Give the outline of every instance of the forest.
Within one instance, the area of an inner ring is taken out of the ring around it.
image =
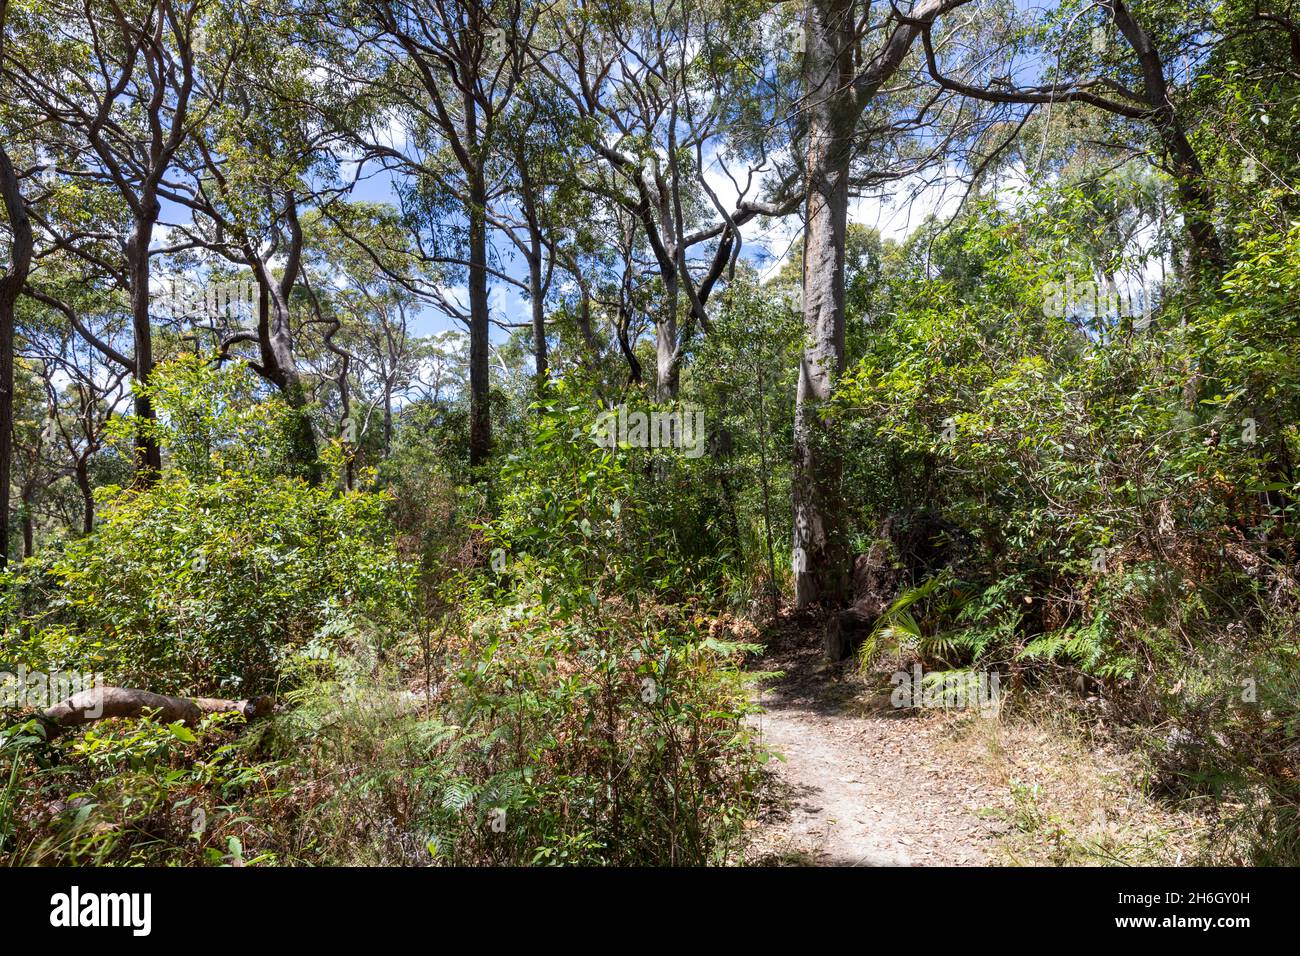
[[[1282,0],[475,0],[0,0],[0,863],[9,866],[341,867],[1288,866],[1300,863],[1300,9]]]

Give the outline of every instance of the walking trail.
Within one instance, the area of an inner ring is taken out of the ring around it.
[[[817,628],[782,621],[770,632],[761,668],[785,674],[764,686],[759,701],[765,712],[752,718],[766,746],[785,758],[768,763],[773,772],[768,800],[756,822],[750,856],[753,863],[837,866],[980,865],[994,861],[998,837],[1007,825],[988,809],[1003,806],[1007,796],[962,759],[962,748],[944,745],[950,738],[950,719],[941,714],[892,708],[888,692],[875,694],[845,666],[825,663]]]

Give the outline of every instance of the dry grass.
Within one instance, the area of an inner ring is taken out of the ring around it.
[[[1017,865],[1187,865],[1198,859],[1208,832],[1208,823],[1188,807],[1173,807],[1152,797],[1149,786],[1150,774],[1137,755],[1110,746],[1062,711],[1051,717],[1005,714],[995,719],[954,719],[947,745],[962,762],[1008,795],[1004,805],[986,811],[1009,823],[1002,842],[1003,863]]]

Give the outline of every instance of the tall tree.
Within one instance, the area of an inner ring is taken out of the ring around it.
[[[205,0],[108,0],[79,3],[54,0],[34,10],[27,27],[46,38],[29,49],[30,56],[8,58],[6,76],[25,104],[52,134],[43,145],[53,158],[58,171],[68,182],[102,188],[115,194],[125,208],[126,229],[117,242],[122,268],[109,266],[129,298],[133,341],[132,370],[136,380],[147,384],[154,366],[150,277],[152,258],[165,251],[153,246],[162,211],[161,193],[167,175],[198,117],[190,114],[195,84],[195,54]],[[161,467],[161,451],[150,425],[155,416],[148,394],[138,389],[134,395],[134,412],[141,425],[136,436],[137,480],[144,485],[154,481]],[[91,268],[104,268],[102,236],[88,237],[74,232],[57,235],[57,246],[84,259]]]
[[[373,129],[345,128],[363,159],[411,177],[403,196],[409,217],[430,239],[431,259],[463,271],[466,281],[464,309],[441,289],[433,297],[437,305],[468,326],[470,361],[470,464],[483,465],[491,452],[490,375],[490,279],[509,278],[492,264],[489,209],[502,187],[491,180],[491,160],[497,145],[497,130],[519,87],[526,64],[522,52],[535,21],[530,5],[520,0],[475,3],[468,0],[362,0],[353,14],[336,19],[339,43],[349,51],[343,79],[373,105],[380,122]],[[466,252],[445,248],[448,231],[455,233]],[[392,140],[393,127],[401,129],[400,143]],[[443,215],[454,208],[455,218]]]
[[[1146,15],[1123,0],[1099,0],[1100,22],[1063,8],[1045,26],[1036,44],[1062,51],[1052,59],[1060,64],[1041,85],[1021,85],[1011,82],[999,67],[1009,67],[1027,51],[1020,43],[1006,46],[996,65],[980,62],[982,77],[967,69],[967,75],[953,76],[943,63],[933,35],[933,24],[926,24],[923,41],[928,72],[943,88],[987,102],[1028,104],[1083,103],[1124,121],[1138,123],[1154,134],[1158,155],[1166,161],[1184,222],[1193,280],[1205,273],[1213,283],[1227,265],[1223,244],[1215,223],[1215,195],[1201,160],[1189,138],[1187,120],[1180,110],[1171,64],[1197,56],[1206,44],[1205,26],[1180,8],[1171,15],[1157,4],[1146,4]],[[1072,69],[1074,75],[1055,75]]]
[[[751,24],[737,25],[722,6],[702,0],[679,0],[664,4],[637,4],[611,9],[599,3],[577,3],[557,17],[552,33],[541,38],[554,48],[533,53],[554,90],[568,100],[585,130],[585,146],[606,168],[585,174],[589,189],[619,207],[634,222],[661,287],[654,308],[657,397],[663,402],[677,397],[681,368],[694,333],[709,330],[708,299],[734,268],[743,241],[742,227],[761,215],[783,215],[797,207],[797,197],[785,181],[772,190],[777,199],[761,202],[757,192],[775,166],[768,153],[772,141],[755,130],[778,131],[781,125],[754,107],[772,92],[770,83],[747,66],[756,48]],[[729,159],[724,148],[729,132],[746,125],[745,148]],[[735,196],[721,197],[709,178],[728,183]],[[745,6],[757,17],[759,7]]]
[[[9,492],[11,476],[14,386],[14,336],[16,304],[31,267],[34,244],[33,232],[27,205],[22,194],[19,175],[12,158],[0,141],[0,198],[3,202],[9,234],[7,267],[0,275],[0,570],[7,563],[9,532]],[[9,0],[0,0],[0,74],[3,70]]]
[[[179,229],[190,241],[249,273],[258,295],[252,327],[216,329],[221,355],[246,342],[256,346],[249,366],[278,390],[295,414],[291,456],[299,473],[313,484],[322,478],[306,386],[300,374],[292,302],[300,288],[304,241],[301,217],[305,211],[337,195],[328,148],[329,132],[318,127],[304,103],[311,101],[321,109],[332,93],[311,80],[309,62],[293,44],[295,36],[290,4],[277,2],[246,9],[234,4],[212,12],[208,29],[219,30],[219,37],[207,43],[199,62],[197,100],[209,107],[181,161],[189,175],[186,182],[167,186],[165,197],[192,210],[194,222]]]
[[[793,563],[797,606],[839,603],[846,597],[849,571],[841,494],[842,458],[823,413],[844,362],[845,245],[855,138],[863,111],[900,70],[922,28],[966,0],[919,0],[908,13],[896,6],[878,20],[852,0],[810,0],[804,12],[805,44],[802,152],[806,192],[803,258],[803,304],[805,343],[798,380],[795,423],[794,528]]]

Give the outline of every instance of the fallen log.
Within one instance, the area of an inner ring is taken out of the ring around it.
[[[82,691],[44,711],[42,716],[46,724],[57,732],[107,718],[123,718],[140,717],[147,711],[157,711],[157,718],[168,723],[182,721],[188,725],[197,724],[205,714],[234,712],[242,714],[248,720],[269,714],[273,708],[273,699],[264,696],[239,701],[208,697],[188,698],[172,697],[136,689],[107,686],[99,686]]]

